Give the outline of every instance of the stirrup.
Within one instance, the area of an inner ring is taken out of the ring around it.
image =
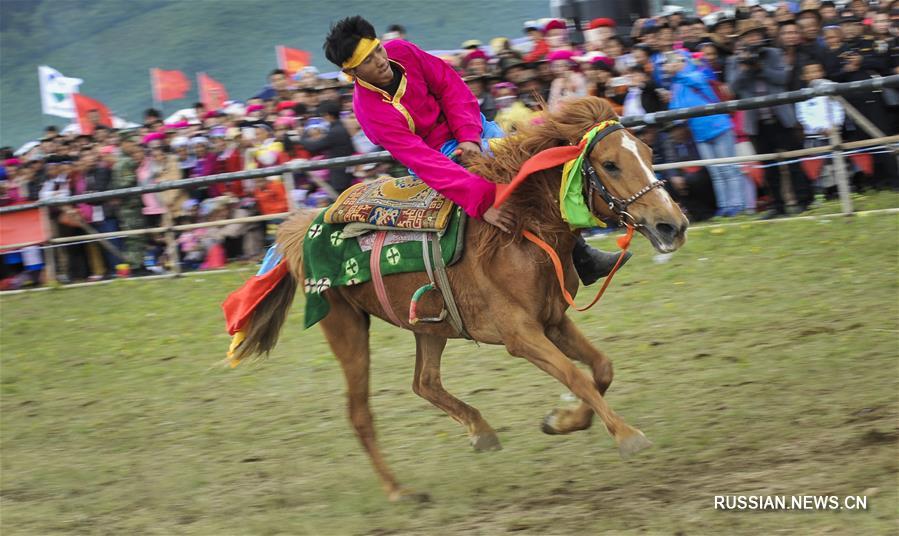
[[[447,311],[444,307],[437,317],[418,318],[417,313],[417,304],[421,297],[429,291],[434,291],[438,290],[433,284],[429,283],[420,288],[414,293],[410,303],[409,316],[409,322],[411,325],[415,325],[420,322],[423,323],[438,323],[444,321],[447,315]]]

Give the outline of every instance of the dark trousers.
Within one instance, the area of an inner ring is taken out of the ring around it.
[[[115,267],[124,261],[115,254],[103,246],[102,252],[106,268],[106,275],[111,275],[115,274]],[[109,217],[100,222],[96,222],[92,224],[99,233],[114,232],[119,230],[118,219]],[[120,251],[123,249],[123,240],[120,238],[114,238],[112,239],[107,239],[114,247]]]
[[[754,148],[758,154],[762,154],[801,149],[802,144],[795,130],[781,126],[779,120],[765,121],[760,120],[758,124],[758,134],[751,137]],[[809,180],[802,171],[798,163],[788,164],[789,173],[793,191],[797,204],[804,209],[812,202],[813,196]],[[765,178],[769,194],[773,202],[772,208],[779,213],[785,213],[785,205],[781,190],[781,173],[780,166],[773,166],[765,168]],[[776,162],[772,161],[769,165]]]

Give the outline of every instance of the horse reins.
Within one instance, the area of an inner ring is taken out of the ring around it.
[[[597,194],[606,202],[608,207],[619,219],[619,224],[625,225],[627,229],[626,234],[618,238],[617,243],[621,251],[615,265],[591,303],[583,308],[577,307],[572,296],[565,287],[564,268],[555,250],[543,240],[529,230],[523,230],[523,236],[547,253],[553,265],[563,298],[573,308],[578,311],[585,311],[591,308],[600,300],[623,261],[636,228],[641,227],[627,211],[629,206],[651,191],[664,186],[664,181],[655,181],[625,199],[618,198],[608,190],[599,178],[599,174],[593,165],[589,156],[600,141],[615,131],[625,129],[618,121],[606,121],[597,125],[599,129],[589,143],[582,142],[574,146],[552,148],[542,151],[528,159],[522,166],[521,170],[510,183],[502,188],[498,188],[495,206],[501,205],[524,179],[533,172],[557,166],[579,155],[583,150],[582,173],[587,179],[584,185],[584,191],[590,211],[595,214],[593,193]]]

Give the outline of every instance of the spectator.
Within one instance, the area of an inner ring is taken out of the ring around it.
[[[534,62],[545,58],[549,51],[549,46],[545,37],[544,29],[537,23],[533,21],[525,23],[524,29],[531,43],[531,51],[523,57],[525,62]]]
[[[718,204],[708,168],[697,166],[687,166],[660,173],[670,181],[666,188],[686,212],[692,221],[702,221],[714,217],[718,210]],[[698,150],[686,123],[682,121],[675,121],[657,135],[658,141],[652,145],[654,152],[654,163],[662,163],[694,161],[700,158]],[[656,128],[646,129],[651,140]],[[645,135],[640,139],[646,139]]]
[[[669,97],[669,93],[657,87],[649,76],[642,68],[635,66],[630,69],[627,75],[628,88],[624,101],[622,112],[623,116],[640,116],[650,113],[661,111],[667,108],[666,103]]]
[[[815,147],[829,145],[832,132],[841,130],[844,120],[844,110],[842,106],[835,98],[828,96],[822,96],[795,103],[797,119],[803,128],[805,140],[805,147]],[[816,87],[828,82],[825,78],[823,65],[810,60],[802,68],[802,78],[807,87]],[[836,196],[836,183],[831,170],[822,169],[818,176],[809,176],[810,180],[817,180],[817,185],[824,193],[826,198],[831,199]]]
[[[560,50],[549,53],[548,57],[554,78],[550,87],[550,93],[548,101],[550,111],[556,111],[565,100],[587,96],[587,81],[584,75],[579,71],[574,59],[575,53],[568,50]]]
[[[130,188],[138,185],[136,172],[138,166],[144,157],[143,150],[135,136],[127,134],[120,141],[121,154],[113,169],[111,185],[111,189],[117,189]],[[135,196],[112,199],[109,205],[113,210],[120,230],[142,229],[146,226],[140,199]],[[145,238],[140,235],[134,235],[123,238],[122,260],[131,270],[138,271],[143,265]]]
[[[670,108],[674,109],[718,103],[718,99],[705,76],[687,62],[682,55],[674,51],[669,51],[665,56],[664,68],[672,83]],[[687,119],[688,124],[699,153],[703,159],[727,158],[735,156],[735,141],[733,124],[729,116],[722,114]],[[709,166],[717,202],[717,215],[727,217],[738,215],[746,208],[743,192],[745,179],[735,164],[731,164]]]
[[[353,141],[340,119],[340,107],[338,103],[331,101],[325,101],[319,107],[318,112],[327,123],[328,131],[323,137],[317,140],[308,135],[304,135],[300,142],[304,148],[314,154],[318,154],[328,158],[332,158],[352,155],[354,151]],[[339,193],[343,191],[352,184],[353,176],[344,168],[331,168],[329,178],[329,183],[334,190]]]
[[[404,26],[397,24],[393,24],[388,27],[386,32],[382,37],[382,42],[388,42],[397,39],[406,40],[406,30]]]
[[[750,98],[786,91],[790,73],[784,67],[782,51],[764,44],[764,28],[755,21],[741,21],[738,32],[737,53],[728,60],[728,83],[738,98]],[[750,137],[757,153],[770,153],[801,148],[800,138],[796,130],[797,124],[793,107],[788,104],[745,111],[743,129]],[[762,217],[766,219],[786,215],[786,205],[781,190],[779,166],[771,165],[764,170],[768,192],[773,202],[771,210]],[[805,211],[813,200],[809,182],[795,162],[788,165],[794,195],[799,211]]]
[[[487,84],[489,78],[485,75],[468,75],[464,80],[473,94],[477,98],[481,113],[486,117],[488,121],[493,121],[496,114],[496,104]]]

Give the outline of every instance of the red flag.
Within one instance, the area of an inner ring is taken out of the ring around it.
[[[184,98],[192,86],[190,81],[183,72],[176,70],[162,70],[154,67],[151,71],[151,79],[154,97],[154,101],[160,102],[165,101]]]
[[[223,84],[215,80],[204,73],[198,74],[200,100],[208,110],[218,110],[224,107],[225,100],[228,100],[228,94]]]
[[[7,213],[0,215],[0,251],[7,246],[26,243],[41,244],[52,236],[46,226],[45,219],[41,217],[40,210],[36,208],[19,212]]]
[[[310,64],[311,58],[311,54],[307,51],[295,49],[284,46],[276,46],[276,52],[279,68],[287,72],[288,77],[292,77],[302,69]]]
[[[814,158],[800,161],[800,166],[805,173],[808,179],[814,181],[818,180],[825,161],[821,158]]]
[[[226,320],[226,327],[229,334],[233,335],[245,327],[257,307],[265,297],[273,291],[284,277],[290,275],[287,261],[281,260],[276,266],[263,274],[254,276],[247,280],[240,288],[229,295],[222,305]]]
[[[101,125],[109,127],[113,127],[112,114],[104,104],[97,100],[78,93],[73,93],[72,96],[74,101],[77,117],[82,134],[92,134],[96,126]]]
[[[695,5],[694,11],[698,17],[703,17],[719,10],[719,7],[705,0],[696,0]]]

